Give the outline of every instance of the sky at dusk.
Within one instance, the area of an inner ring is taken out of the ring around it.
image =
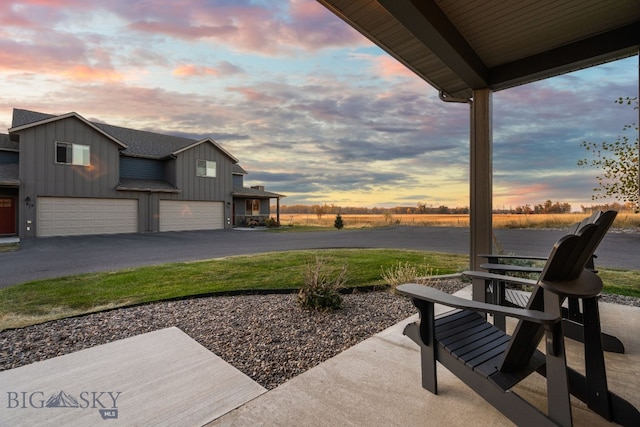
[[[416,206],[419,201],[430,206],[469,206],[469,106],[440,102],[438,92],[313,0],[270,1],[230,0],[108,0],[3,0],[0,9],[0,133],[10,128],[13,107],[53,114],[76,112],[91,121],[199,139],[210,136],[235,156],[246,171],[245,185],[265,185],[266,190],[285,194],[284,205],[325,203],[346,206]],[[576,162],[587,155],[580,142],[614,140],[626,124],[638,121],[638,112],[614,102],[617,98],[638,95],[638,56],[496,93],[494,97],[494,208],[543,203],[546,199],[570,203],[575,211],[590,204],[597,170],[577,167]]]

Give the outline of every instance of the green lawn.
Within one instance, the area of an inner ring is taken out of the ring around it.
[[[25,326],[50,320],[112,308],[163,300],[230,292],[244,292],[297,289],[303,284],[306,265],[315,262],[316,256],[321,255],[331,268],[338,268],[345,264],[348,266],[348,287],[383,285],[382,270],[404,263],[421,266],[424,271],[431,269],[434,275],[460,272],[468,266],[468,256],[419,251],[380,249],[337,249],[278,252],[256,255],[232,257],[207,261],[169,264],[113,272],[85,274],[56,279],[35,281],[13,286],[0,290],[0,329]],[[605,292],[622,294],[640,297],[640,271],[599,270],[605,284]]]
[[[382,285],[381,271],[402,261],[432,267],[435,274],[445,274],[462,271],[468,264],[466,256],[414,251],[374,249],[339,249],[337,250],[273,252],[265,254],[233,257],[199,262],[177,263],[105,273],[93,273],[25,283],[0,290],[0,329],[23,326],[53,319],[111,308],[162,300],[214,294],[223,292],[279,290],[299,288],[303,284],[305,267],[316,259],[318,254],[325,258],[329,267],[336,268],[346,264],[348,268],[348,287]]]

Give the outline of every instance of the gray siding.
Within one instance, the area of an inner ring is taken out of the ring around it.
[[[244,186],[243,181],[243,175],[233,175],[233,186],[242,187]]]
[[[51,196],[100,197],[118,197],[115,188],[118,182],[119,172],[119,152],[116,144],[76,118],[69,118],[29,128],[20,133],[20,177],[26,195]],[[81,144],[90,146],[91,166],[78,166],[55,163],[55,141]]]
[[[269,215],[270,213],[270,203],[269,199],[264,199],[260,200],[260,214],[263,215]]]
[[[19,132],[20,141],[19,170],[21,183],[19,200],[24,200],[28,196],[35,204],[19,209],[19,233],[21,237],[34,237],[37,229],[37,199],[42,196],[108,198],[128,198],[138,200],[138,232],[159,231],[159,199],[199,201],[222,201],[225,206],[225,217],[230,218],[233,180],[232,169],[234,161],[209,142],[202,143],[178,154],[177,158],[165,161],[128,158],[121,158],[118,144],[75,117],[70,117],[48,123],[27,128]],[[55,141],[86,145],[90,147],[91,165],[87,167],[55,163]],[[144,191],[116,191],[121,176],[140,179],[163,179],[180,189],[178,193],[156,193]],[[216,178],[196,176],[196,159],[216,161]]]
[[[246,199],[236,199],[235,202],[235,214],[238,215],[245,215],[246,213]]]
[[[175,187],[177,187],[177,164],[176,159],[165,162],[164,167],[165,178],[164,179]]]
[[[206,142],[180,153],[175,161],[176,165],[176,186],[181,189],[181,193],[174,195],[163,197],[163,199],[204,200],[231,202],[232,178],[232,169],[233,161],[213,145]],[[215,161],[217,170],[215,178],[196,176],[196,159],[204,160]]]
[[[28,128],[20,132],[20,199],[24,200],[28,195],[34,202],[41,196],[115,198],[138,198],[138,194],[118,192],[115,188],[119,179],[119,154],[118,145],[86,124],[74,117]],[[91,166],[84,166],[57,164],[55,156],[55,141],[86,145],[90,146]],[[36,206],[20,210],[19,220],[20,236],[33,237],[37,228],[36,221]]]

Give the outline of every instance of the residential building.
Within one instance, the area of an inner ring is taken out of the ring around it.
[[[283,195],[267,192],[262,188],[244,188],[243,180],[246,172],[239,164],[239,160],[211,138],[198,140],[115,126],[88,120],[75,112],[59,115],[52,115],[14,108],[12,126],[7,134],[0,134],[0,235],[17,235],[22,238],[70,235],[221,229],[251,223],[263,223],[270,217],[270,199],[279,200]]]

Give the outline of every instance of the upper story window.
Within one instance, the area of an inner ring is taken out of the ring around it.
[[[197,176],[206,177],[216,177],[216,161],[201,160],[197,160],[196,171]]]
[[[86,145],[83,145],[56,141],[56,163],[75,165],[88,166],[90,165],[90,147]]]

